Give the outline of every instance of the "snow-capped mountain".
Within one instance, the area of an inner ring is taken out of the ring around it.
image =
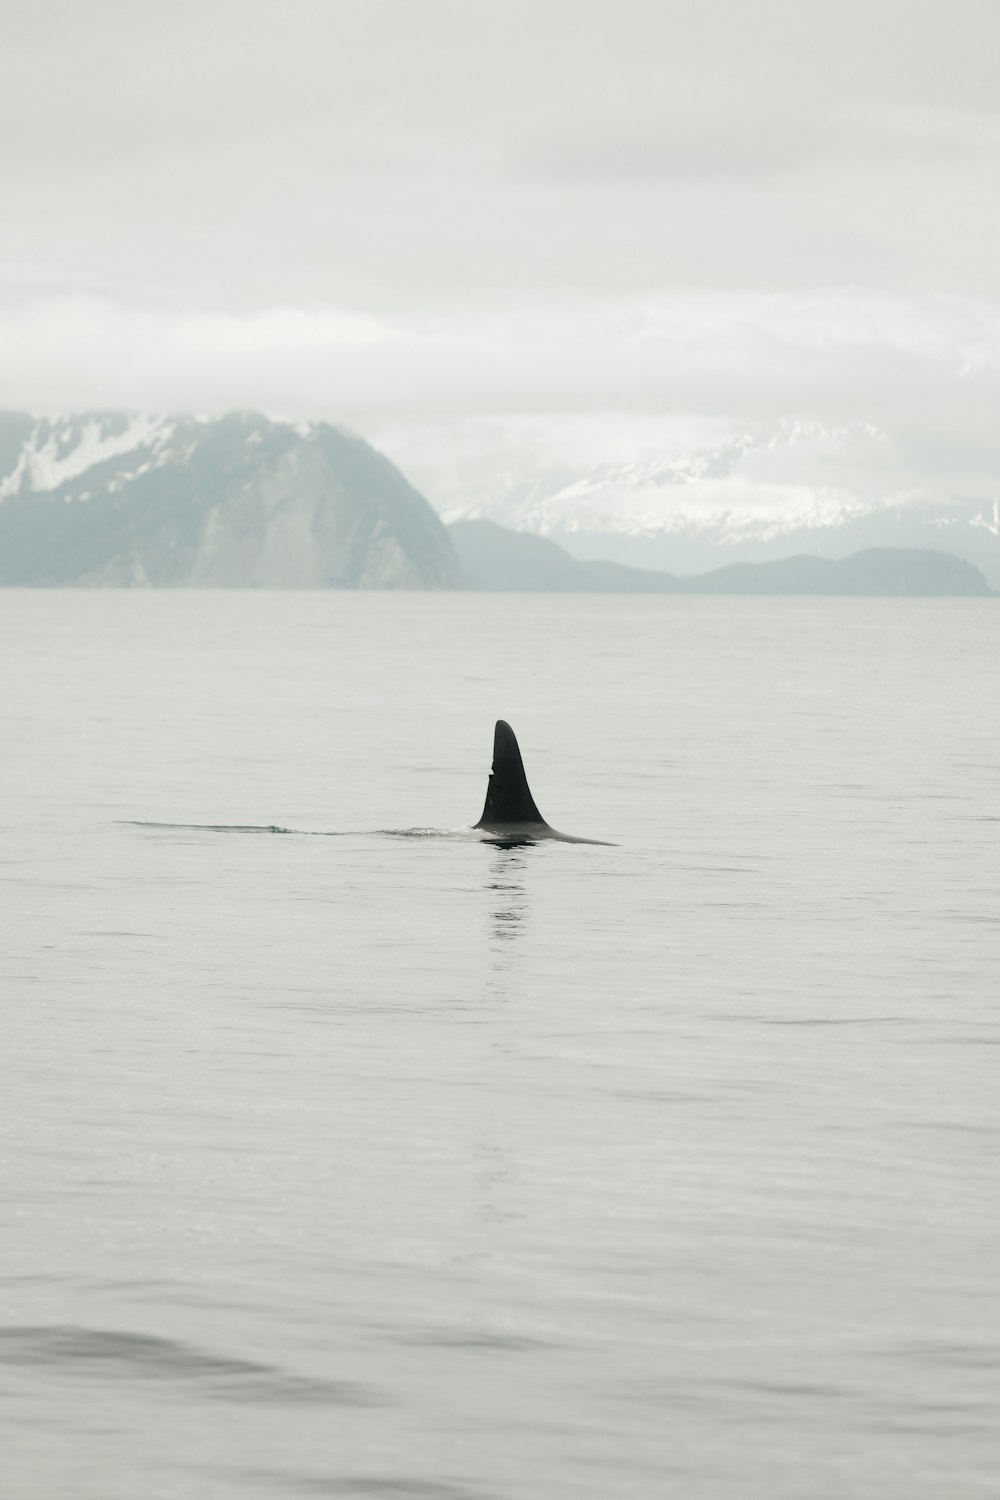
[[[0,583],[201,586],[417,588],[457,586],[460,575],[447,534],[428,503],[385,458],[361,440],[329,425],[277,422],[251,412],[214,419],[122,413],[92,413],[52,418],[0,413]]]
[[[743,432],[717,445],[661,461],[590,470],[578,476],[509,483],[448,509],[445,520],[488,519],[511,528],[553,537],[574,555],[689,573],[742,560],[761,560],[803,552],[839,558],[869,546],[927,547],[952,551],[984,568],[1000,583],[1000,491],[978,476],[970,494],[941,496],[924,484],[919,465],[906,458],[887,434],[866,423],[833,428],[814,421],[790,420],[771,430]]]
[[[65,500],[92,498],[86,489],[76,496],[67,493],[72,482],[95,470],[95,484],[100,482],[97,475],[112,465],[115,474],[105,481],[120,490],[135,477],[176,458],[187,437],[186,453],[190,454],[197,431],[195,419],[157,418],[141,414],[91,414],[51,419],[36,419],[17,413],[0,416],[2,440],[0,459],[6,458],[6,470],[0,478],[0,499],[61,491]],[[178,428],[192,428],[177,443]],[[11,466],[10,453],[17,452]]]

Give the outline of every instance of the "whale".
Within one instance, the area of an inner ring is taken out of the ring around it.
[[[545,840],[576,844],[607,845],[606,841],[565,834],[551,827],[542,816],[529,789],[519,746],[513,730],[506,721],[498,720],[495,725],[492,770],[489,777],[483,814],[473,828],[482,835],[484,841],[507,846],[532,843]]]

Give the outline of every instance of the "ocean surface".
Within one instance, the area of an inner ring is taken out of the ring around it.
[[[297,1500],[756,1500],[995,1500],[1000,1487],[1000,606],[996,602],[0,591],[0,1108],[0,1494],[13,1500]],[[514,724],[540,810],[559,829],[615,843],[498,849],[463,832],[481,813],[497,716]]]

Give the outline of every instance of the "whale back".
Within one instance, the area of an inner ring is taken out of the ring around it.
[[[509,724],[501,720],[495,726],[493,761],[482,817],[474,827],[494,829],[513,824],[537,824],[543,827],[547,826],[535,803],[529,788],[517,739]]]

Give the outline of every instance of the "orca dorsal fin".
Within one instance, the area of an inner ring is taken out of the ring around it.
[[[501,720],[495,726],[493,761],[482,818],[474,827],[492,829],[512,824],[536,824],[547,827],[534,801],[527,783],[523,762],[515,734],[509,724]]]

